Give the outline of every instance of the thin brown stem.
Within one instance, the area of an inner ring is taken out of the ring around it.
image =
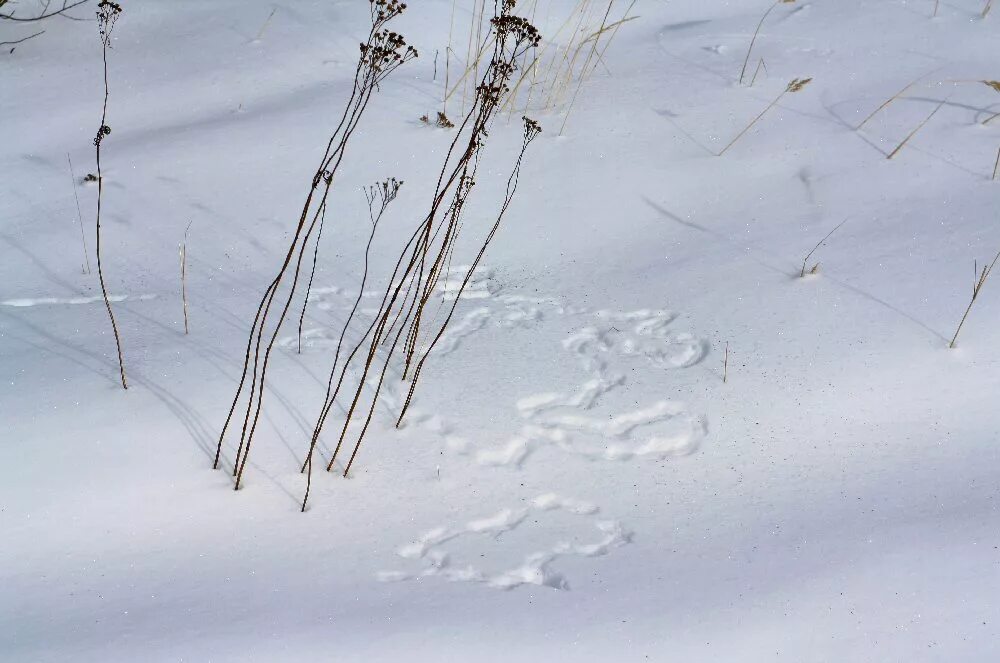
[[[74,196],[78,212],[78,218],[80,229],[83,252],[85,259],[85,273],[90,275],[91,269],[89,259],[89,253],[86,242],[86,236],[82,216],[82,212],[77,191],[77,183],[70,156],[67,152],[67,158],[71,175],[71,180],[73,188]]]
[[[914,136],[923,128],[948,100],[947,98],[941,101],[927,117],[910,132],[904,139],[891,153],[887,155],[887,159],[891,160],[896,156],[909,141]]]
[[[184,328],[185,335],[189,334],[188,305],[186,283],[186,249],[188,233],[193,221],[188,224],[185,230],[183,243],[181,244],[180,251],[181,287]]]
[[[978,297],[982,288],[996,263],[1000,257],[999,251],[991,263],[983,267],[982,271],[978,273],[974,286],[971,299],[949,344],[949,348],[954,348],[959,334],[973,305]]]
[[[98,186],[96,224],[96,254],[99,280],[105,305],[110,319],[115,339],[122,386],[127,390],[127,385],[120,337],[108,294],[103,272],[101,245],[101,216],[103,197],[103,182],[101,152],[102,141],[111,131],[106,122],[109,93],[107,54],[110,45],[111,33],[121,9],[116,3],[102,1],[99,7],[99,21],[102,51],[104,94],[102,108],[101,124],[94,141],[96,153],[97,180]]]
[[[809,259],[826,241],[833,234],[848,221],[850,217],[846,218],[823,237],[804,258],[800,272],[800,277],[805,277],[807,266]]]

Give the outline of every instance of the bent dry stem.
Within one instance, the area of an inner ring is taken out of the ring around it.
[[[96,256],[99,280],[106,309],[110,319],[115,339],[122,386],[127,390],[127,384],[120,336],[107,291],[102,265],[101,216],[103,197],[102,155],[101,148],[104,138],[112,132],[106,122],[109,93],[107,54],[110,46],[111,34],[122,9],[117,3],[102,0],[98,6],[98,19],[99,33],[102,45],[104,95],[103,99],[101,124],[93,141],[95,145],[98,189],[96,223]]]
[[[337,443],[327,467],[331,471],[358,412],[363,414],[350,458],[344,470],[345,476],[349,473],[370,425],[383,383],[398,363],[402,380],[410,379],[409,391],[397,421],[398,426],[412,400],[424,363],[444,332],[465,287],[497,230],[512,200],[525,150],[540,130],[536,122],[525,118],[524,140],[499,215],[483,241],[443,324],[428,333],[424,318],[425,310],[454,251],[463,226],[462,215],[472,189],[489,129],[509,88],[508,84],[520,58],[539,43],[538,32],[529,22],[512,14],[514,3],[506,0],[500,13],[491,20],[491,36],[485,41],[493,46],[492,55],[473,97],[470,110],[459,124],[442,166],[428,213],[417,226],[400,253],[374,321],[345,360],[336,387],[325,404],[313,435],[315,443],[340,390],[347,372],[356,360],[362,365]],[[431,337],[430,343],[423,350],[420,338]],[[370,400],[361,405],[365,393]]]
[[[248,397],[242,416],[240,439],[233,466],[234,490],[240,488],[263,405],[267,370],[277,336],[292,304],[298,285],[302,264],[315,228],[327,203],[331,188],[345,156],[347,148],[374,93],[396,68],[418,56],[416,50],[406,45],[402,36],[387,29],[389,22],[405,10],[406,5],[394,0],[372,0],[371,5],[371,25],[366,41],[361,44],[351,94],[336,128],[327,141],[323,155],[314,174],[290,243],[278,272],[266,289],[255,314],[246,349],[241,378],[219,439],[213,466],[218,469],[224,440],[239,405],[250,374]],[[291,282],[285,290],[284,299],[275,306],[279,291],[290,272]],[[271,333],[264,337],[270,327]]]

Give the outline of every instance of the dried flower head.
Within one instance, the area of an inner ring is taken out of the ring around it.
[[[811,77],[802,79],[796,78],[791,81],[786,88],[786,92],[797,92],[803,89],[807,85],[811,82],[812,78]]]
[[[105,124],[100,127],[93,141],[94,146],[99,146],[105,136],[111,134],[111,127]]]
[[[531,142],[535,138],[542,132],[541,125],[536,121],[523,115],[522,119],[524,123],[524,139],[526,144]]]
[[[115,2],[108,0],[102,0],[98,5],[97,15],[99,24],[99,35],[102,42],[107,46],[110,42],[111,33],[119,16],[123,11],[121,5]]]
[[[444,113],[439,111],[437,114],[436,125],[441,128],[453,128],[455,125]]]

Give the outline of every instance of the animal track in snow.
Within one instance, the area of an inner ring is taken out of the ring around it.
[[[430,577],[441,577],[447,580],[482,583],[492,588],[508,590],[526,584],[546,586],[558,589],[569,589],[569,581],[552,566],[559,558],[570,556],[597,557],[630,542],[631,534],[616,520],[597,520],[598,506],[589,503],[548,493],[537,497],[525,507],[502,509],[491,516],[470,521],[459,527],[442,526],[428,531],[417,540],[398,549],[397,553],[401,558],[423,562],[423,568],[417,571],[384,571],[377,574],[379,580],[388,582]],[[599,533],[599,538],[588,543],[556,542],[539,551],[526,554],[521,563],[511,568],[493,571],[453,560],[454,555],[445,546],[459,539],[473,538],[476,543],[486,536],[496,541],[504,534],[521,526],[532,513],[538,514],[561,511],[590,520]]]
[[[475,457],[483,465],[520,466],[536,447],[550,445],[566,452],[594,459],[615,460],[650,457],[657,458],[685,455],[694,451],[708,430],[703,418],[688,412],[683,404],[665,400],[628,412],[597,416],[588,413],[604,395],[625,382],[625,376],[612,368],[617,362],[634,357],[642,357],[657,368],[683,368],[699,363],[706,353],[705,344],[689,334],[669,332],[668,326],[676,316],[666,311],[643,309],[624,313],[598,311],[592,315],[600,325],[587,327],[564,340],[563,346],[575,355],[591,376],[572,393],[548,392],[521,398],[515,406],[526,423],[516,435],[500,448],[480,450]]]
[[[30,307],[44,305],[81,305],[95,303],[104,301],[103,296],[75,296],[77,297],[59,298],[50,297],[38,298],[23,298],[0,301],[0,305],[14,307]],[[112,302],[139,301],[148,301],[156,298],[155,294],[144,294],[139,296],[117,295],[109,295],[108,299]]]
[[[523,328],[540,324],[553,316],[572,316],[586,318],[588,324],[563,340],[562,347],[575,357],[588,376],[574,390],[539,393],[519,399],[514,405],[523,422],[515,436],[496,447],[473,449],[470,440],[456,432],[438,416],[425,416],[414,407],[403,427],[422,427],[441,439],[450,450],[461,454],[472,452],[480,465],[520,467],[535,449],[546,446],[594,460],[659,459],[693,453],[707,432],[706,422],[678,402],[661,398],[626,412],[595,411],[605,395],[626,383],[626,365],[637,360],[657,371],[690,367],[701,361],[708,350],[704,342],[690,334],[671,330],[676,314],[660,309],[643,309],[621,312],[602,310],[592,312],[563,304],[559,299],[506,293],[494,280],[492,270],[477,270],[462,296],[474,293],[479,302],[451,323],[434,350],[439,357],[457,351],[466,339],[489,326],[504,328]],[[320,327],[303,330],[302,349],[332,349],[340,340],[340,328]],[[336,287],[314,288],[313,297],[319,310],[350,306],[354,298],[346,291]],[[429,310],[431,318],[450,304],[468,268],[456,266],[435,290],[441,298],[437,311]],[[297,347],[297,335],[289,335],[278,341],[285,348]],[[390,410],[395,399],[387,392],[380,399]]]

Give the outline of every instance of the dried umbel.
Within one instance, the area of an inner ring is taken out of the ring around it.
[[[373,73],[381,79],[400,65],[418,56],[417,51],[411,46],[407,46],[403,37],[397,33],[385,30],[375,34],[372,40],[368,43],[362,43],[360,47],[362,58],[362,63]]]
[[[524,134],[525,142],[529,143],[537,137],[542,131],[540,124],[536,121],[523,115],[522,119],[524,123]]]
[[[97,16],[99,25],[99,35],[103,43],[106,45],[110,43],[111,34],[118,19],[123,10],[120,4],[106,0],[102,0],[98,6]]]

